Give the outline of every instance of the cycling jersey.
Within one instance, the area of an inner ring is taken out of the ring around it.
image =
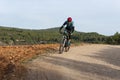
[[[65,21],[61,28],[59,29],[61,29],[66,25],[65,29],[71,32],[75,31],[74,30],[73,21],[71,22]]]

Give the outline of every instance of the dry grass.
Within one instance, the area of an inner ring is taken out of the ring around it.
[[[20,64],[22,61],[30,59],[34,56],[38,55],[42,53],[44,53],[51,50],[56,50],[58,46],[57,44],[42,44],[40,45],[29,45],[13,46],[0,46],[0,80],[4,80],[8,78],[10,79],[8,80],[18,80],[17,78],[21,76],[19,75],[25,75],[20,73],[23,73],[20,71],[25,71],[25,67]]]

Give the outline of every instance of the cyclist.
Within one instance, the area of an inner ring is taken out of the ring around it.
[[[74,27],[73,22],[71,17],[68,17],[67,19],[61,27],[60,27],[59,31],[62,35],[62,30],[65,25],[65,29],[63,34],[67,36],[68,42],[67,46],[68,45],[69,47],[70,43],[71,36],[74,31]]]

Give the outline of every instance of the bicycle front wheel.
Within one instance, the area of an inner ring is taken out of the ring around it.
[[[60,42],[59,52],[60,54],[63,53],[65,46],[65,42],[66,44],[67,39],[63,39],[61,43]]]

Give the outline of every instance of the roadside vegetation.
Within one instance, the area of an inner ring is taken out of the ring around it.
[[[58,30],[59,32],[59,28],[60,27],[47,29],[37,30],[24,29],[12,28],[4,27],[0,27],[0,45],[23,45],[38,44],[59,43],[62,35],[60,34],[59,34]],[[95,32],[88,33],[75,31],[72,38],[73,38],[72,41],[72,42],[77,43],[82,43],[80,42],[84,43],[82,42],[87,43],[100,43],[104,44],[102,43],[107,44],[120,44],[120,35],[117,31],[115,34],[116,35],[111,36],[107,36],[99,34]]]

